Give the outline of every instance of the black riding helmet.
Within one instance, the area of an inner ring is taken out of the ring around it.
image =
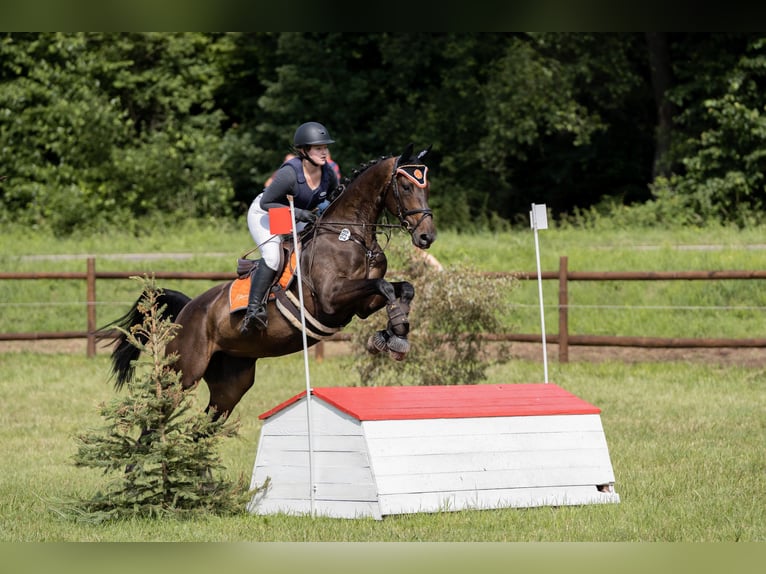
[[[323,145],[335,143],[328,131],[323,125],[317,122],[308,122],[299,126],[296,130],[294,136],[294,147],[299,148],[306,146],[317,145]]]

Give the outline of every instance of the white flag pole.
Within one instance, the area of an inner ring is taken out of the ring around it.
[[[538,233],[538,229],[547,229],[547,212],[545,204],[532,204],[530,214],[530,220],[534,233],[536,257],[538,281],[538,287],[540,307],[541,328],[543,352],[544,372],[544,382],[548,384],[548,371],[547,350],[543,296],[540,256]]]
[[[310,382],[310,377],[305,315],[302,282],[301,267],[300,262],[301,258],[300,245],[298,239],[293,196],[288,194],[291,217],[293,240],[296,257],[296,270],[300,307],[300,311],[302,330],[302,337],[304,356],[304,364],[306,383],[307,422],[309,465],[310,512],[313,518],[315,515],[315,487],[313,473],[313,442],[311,422],[312,418],[311,413],[312,394],[313,394]]]

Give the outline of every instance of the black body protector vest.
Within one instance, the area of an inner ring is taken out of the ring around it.
[[[299,208],[311,210],[327,198],[330,188],[332,177],[332,169],[328,164],[322,165],[322,175],[320,184],[316,190],[310,189],[305,177],[302,167],[302,160],[299,158],[292,158],[282,165],[290,165],[295,172],[297,180],[297,188],[294,194],[294,205]]]

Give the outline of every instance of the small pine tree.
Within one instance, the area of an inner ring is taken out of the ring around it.
[[[181,373],[172,369],[178,355],[165,355],[165,346],[175,335],[179,326],[162,317],[158,302],[159,290],[152,279],[143,277],[144,288],[139,308],[145,318],[143,323],[125,332],[131,343],[143,352],[137,364],[147,368],[137,370],[135,379],[127,385],[127,395],[100,406],[100,414],[107,421],[104,428],[78,435],[79,448],[75,456],[75,466],[103,469],[104,474],[118,473],[105,490],[69,509],[81,518],[97,521],[132,516],[155,516],[242,512],[245,506],[247,491],[243,478],[234,483],[213,476],[224,469],[216,450],[221,438],[236,436],[238,425],[222,417],[215,421],[193,403],[194,390],[184,391],[180,382]]]

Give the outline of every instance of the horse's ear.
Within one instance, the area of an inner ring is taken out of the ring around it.
[[[414,146],[414,143],[409,143],[405,149],[399,157],[397,161],[397,167],[409,161],[411,157]]]
[[[417,160],[423,160],[427,154],[431,151],[432,147],[432,144],[427,147],[429,148],[424,149],[418,153],[417,158]]]

